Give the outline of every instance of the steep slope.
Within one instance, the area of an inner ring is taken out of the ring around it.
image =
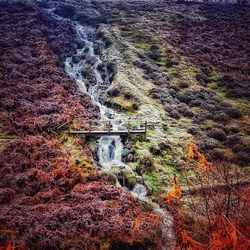
[[[31,4],[0,2],[1,29],[1,77],[0,81],[1,95],[1,141],[0,164],[0,245],[6,247],[14,245],[19,248],[32,249],[103,249],[133,246],[147,249],[151,246],[156,246],[160,233],[160,217],[152,213],[144,211],[130,194],[103,181],[98,171],[92,166],[93,160],[91,151],[84,140],[69,137],[67,133],[58,130],[58,127],[78,114],[84,119],[97,118],[99,110],[91,104],[90,98],[78,90],[74,81],[65,74],[62,63],[67,55],[72,54],[77,45],[74,31],[68,23],[54,19],[41,9]]]

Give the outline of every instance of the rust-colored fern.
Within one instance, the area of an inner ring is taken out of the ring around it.
[[[179,183],[176,176],[175,176],[172,181],[173,185],[172,189],[167,193],[167,200],[168,204],[172,204],[173,200],[176,199],[180,199],[182,195],[182,193],[183,193]]]

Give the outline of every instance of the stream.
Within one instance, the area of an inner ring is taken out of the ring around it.
[[[109,121],[112,129],[119,130],[126,130],[126,125],[128,118],[126,115],[117,113],[112,109],[102,104],[100,98],[101,93],[107,89],[110,85],[110,73],[107,68],[107,62],[102,59],[102,54],[105,49],[105,44],[100,40],[96,40],[96,28],[89,26],[84,26],[67,18],[68,22],[72,23],[74,29],[76,30],[81,46],[78,46],[77,53],[71,57],[66,58],[65,63],[65,71],[69,76],[75,80],[80,91],[89,95],[94,105],[98,105],[100,112],[100,119],[103,121]],[[98,163],[103,171],[111,171],[111,167],[118,167],[130,171],[135,176],[140,178],[131,168],[131,167],[122,162],[123,144],[120,135],[114,136],[102,136],[98,139],[97,144]],[[175,245],[175,235],[173,227],[173,219],[171,214],[165,210],[160,208],[158,204],[151,201],[147,196],[147,188],[141,183],[137,183],[130,192],[137,200],[148,205],[153,208],[154,212],[162,216],[163,218],[161,227],[162,229],[162,240],[161,245],[163,250],[172,249]],[[65,19],[54,14],[52,8],[48,11],[57,19]],[[86,78],[86,67],[89,72],[91,77]],[[117,180],[117,186],[123,186]],[[98,53],[96,53],[96,47],[98,47]],[[122,187],[124,188],[128,191],[127,187]]]

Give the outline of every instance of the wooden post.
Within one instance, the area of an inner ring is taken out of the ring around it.
[[[146,141],[147,128],[147,121],[145,121],[145,139]]]
[[[111,131],[111,122],[109,120],[108,125],[108,130],[110,134]]]
[[[89,133],[91,133],[91,121],[89,121]]]
[[[129,120],[127,124],[128,133],[130,133],[130,125]]]

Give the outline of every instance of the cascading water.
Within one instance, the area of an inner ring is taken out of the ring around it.
[[[68,19],[73,25],[78,34],[79,38],[82,43],[82,47],[77,50],[77,54],[72,57],[68,57],[65,62],[65,70],[76,82],[81,92],[86,93],[91,97],[93,103],[98,106],[100,110],[101,120],[108,121],[110,122],[112,128],[122,130],[127,128],[125,126],[126,122],[126,116],[119,114],[115,112],[101,103],[99,98],[103,90],[102,91],[103,86],[107,88],[110,84],[108,75],[108,71],[104,61],[102,61],[100,54],[96,54],[94,49],[95,41],[95,28],[88,26],[83,26]],[[99,163],[103,169],[108,170],[113,166],[128,170],[135,174],[131,168],[122,162],[122,157],[123,145],[120,136],[102,136],[98,141],[98,153]],[[160,208],[158,204],[152,202],[147,196],[147,189],[143,184],[137,183],[131,192],[134,197],[142,202],[146,203],[153,207],[155,212],[163,217],[162,228],[162,250],[172,249],[175,244],[175,234],[173,228],[173,219],[171,214]],[[86,85],[85,82],[83,69],[86,64],[90,65],[94,74],[94,80],[92,84]],[[58,19],[63,19],[53,13],[53,8],[48,11]],[[103,66],[101,71],[97,68]],[[102,44],[102,48],[104,48],[104,44]]]
[[[98,69],[98,66],[105,65],[101,59],[99,55],[94,54],[94,44],[93,40],[95,32],[94,28],[87,26],[85,27],[75,23],[75,28],[79,36],[82,40],[84,45],[83,48],[77,50],[76,58],[78,59],[75,63],[72,57],[67,58],[65,64],[65,70],[69,75],[75,79],[77,83],[80,90],[85,93],[88,93],[92,100],[94,104],[99,107],[101,116],[101,120],[106,121],[110,121],[111,129],[122,129],[124,121],[124,117],[116,113],[111,109],[101,104],[99,97],[102,90],[102,86],[109,84],[109,80],[107,76],[104,80],[101,73]],[[98,152],[99,164],[104,168],[108,168],[114,166],[119,166],[124,165],[121,160],[121,158],[123,147],[120,136],[102,136],[98,141]],[[86,86],[82,75],[82,67],[86,62],[91,59],[92,63],[93,71],[95,75],[95,84],[93,85]],[[108,75],[106,66],[104,66],[104,76]]]

